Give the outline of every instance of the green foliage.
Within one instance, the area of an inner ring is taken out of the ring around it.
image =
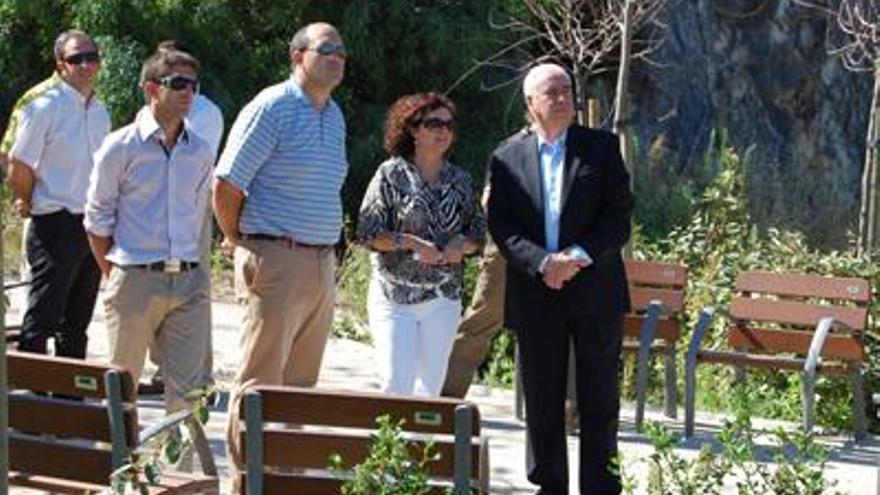
[[[836,251],[826,252],[809,247],[802,233],[774,229],[758,230],[749,216],[743,185],[745,181],[743,162],[749,160],[749,152],[742,161],[727,144],[724,133],[716,134],[707,160],[709,167],[718,169],[718,176],[703,193],[689,222],[675,229],[663,239],[653,240],[636,237],[634,254],[637,258],[682,263],[689,267],[686,307],[689,311],[685,331],[692,329],[700,309],[709,306],[726,308],[729,304],[736,275],[745,270],[785,271],[866,278],[874,288],[880,283],[880,253],[875,252],[863,257],[856,256],[853,251],[840,252]],[[796,373],[749,372],[749,384],[759,397],[757,413],[764,416],[795,420],[800,417],[801,376]],[[835,428],[849,429],[852,421],[851,392],[836,378],[821,377],[817,385],[818,405],[816,409],[819,424]],[[726,368],[722,370],[714,366],[698,367],[699,398],[703,407],[720,407],[730,390],[732,376]],[[726,321],[718,317],[706,338],[705,346],[712,347],[722,343]],[[871,318],[865,340],[869,355],[878,347],[876,318]],[[880,383],[877,364],[869,359],[865,373],[870,389],[875,389]],[[870,312],[875,315],[880,301],[875,301]],[[871,428],[879,428],[876,420]]]
[[[165,466],[177,465],[193,444],[190,422],[184,422],[162,432],[141,445],[130,455],[127,463],[110,474],[110,493],[114,495],[130,495],[135,494],[144,495],[150,492],[148,486],[159,484]],[[208,400],[214,390],[211,386],[191,391],[185,397],[191,406],[192,416],[201,426],[206,425],[209,419]]]
[[[411,454],[412,449],[402,430],[403,419],[395,421],[387,414],[376,419],[378,428],[374,435],[367,458],[361,463],[354,467],[352,475],[343,483],[341,491],[342,495],[420,495],[428,493],[430,489],[428,484],[427,467],[428,463],[439,460],[439,455],[429,441],[414,458]],[[331,470],[344,475],[349,472],[345,467],[345,462],[341,455],[334,454],[327,460]]]
[[[727,493],[733,484],[740,495],[776,494],[781,495],[803,494],[816,495],[830,492],[835,484],[824,477],[828,453],[826,448],[814,442],[813,437],[798,431],[788,431],[782,428],[767,430],[756,429],[751,421],[757,397],[748,387],[734,387],[728,406],[733,410],[733,418],[725,421],[718,437],[720,452],[705,444],[696,456],[685,457],[673,450],[682,440],[660,424],[654,423],[646,425],[646,433],[654,449],[647,459],[640,459],[635,462],[647,462],[650,469],[645,493],[663,495],[671,493],[686,495],[716,494]],[[621,473],[625,494],[640,493],[638,480],[627,473],[619,460],[616,467]],[[775,465],[767,464],[770,459]]]

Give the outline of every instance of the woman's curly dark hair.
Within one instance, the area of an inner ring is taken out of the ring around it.
[[[414,138],[409,130],[420,124],[422,118],[428,113],[440,108],[446,109],[455,117],[455,106],[450,99],[441,94],[429,92],[402,96],[392,104],[388,112],[385,125],[384,148],[391,156],[412,157],[415,149]]]

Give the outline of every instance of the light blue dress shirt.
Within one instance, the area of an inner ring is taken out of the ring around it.
[[[183,130],[173,148],[166,151],[161,142],[164,133],[148,108],[142,108],[134,122],[108,135],[95,155],[95,163],[88,190],[84,223],[87,231],[99,236],[112,237],[113,243],[106,258],[116,265],[144,264],[171,259],[196,262],[200,259],[199,238],[207,209],[213,154],[209,144],[194,133]]]
[[[565,144],[565,132],[553,142],[546,142],[542,137],[538,137],[538,148],[542,179],[545,233],[546,247],[549,252],[554,253],[559,251],[559,236],[562,200],[562,188],[564,168]]]
[[[550,253],[542,261],[539,267],[539,272],[543,272],[550,255],[560,251],[559,237],[562,207],[562,187],[563,183],[566,140],[567,133],[563,133],[559,138],[552,142],[545,141],[539,134],[537,140],[542,182],[546,249]],[[592,260],[586,251],[579,245],[570,245],[572,255],[591,264]]]

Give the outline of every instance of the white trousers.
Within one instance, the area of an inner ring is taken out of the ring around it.
[[[375,279],[370,285],[368,297],[368,315],[376,358],[376,365],[383,393],[404,395],[439,396],[445,377],[448,362],[461,314],[461,301],[441,297],[417,304],[399,304],[387,299]]]

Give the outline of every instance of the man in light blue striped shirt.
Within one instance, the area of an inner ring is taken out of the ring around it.
[[[331,322],[335,293],[333,246],[339,238],[342,220],[341,189],[348,169],[345,144],[345,126],[341,110],[329,96],[343,78],[346,55],[345,47],[337,30],[327,23],[314,23],[299,30],[292,39],[289,52],[293,74],[288,80],[265,89],[246,105],[235,121],[215,172],[214,211],[227,245],[235,245],[235,280],[239,298],[246,306],[243,334],[243,356],[233,388],[230,403],[228,443],[232,469],[241,468],[239,411],[243,389],[256,384],[312,386],[316,383]],[[233,471],[233,494],[239,491],[237,474]]]
[[[209,144],[186,127],[184,120],[198,89],[198,61],[189,54],[173,50],[160,50],[146,60],[141,75],[141,86],[149,102],[132,123],[109,135],[95,154],[96,163],[89,185],[84,221],[92,251],[102,271],[108,278],[105,300],[111,363],[128,368],[137,383],[149,347],[155,342],[165,380],[165,410],[172,412],[189,407],[189,393],[203,385],[203,366],[210,352],[210,315],[209,272],[199,269],[201,227],[207,212],[213,154]]]

